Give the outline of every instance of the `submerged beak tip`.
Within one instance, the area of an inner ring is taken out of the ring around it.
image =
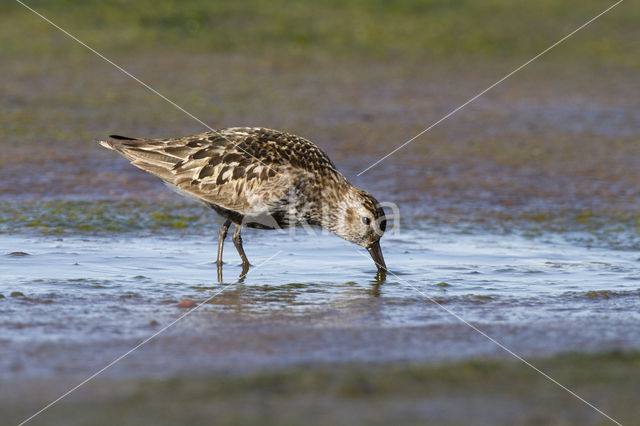
[[[385,263],[379,241],[376,241],[367,248],[367,249],[371,256],[379,271],[385,271],[386,273],[387,268]]]

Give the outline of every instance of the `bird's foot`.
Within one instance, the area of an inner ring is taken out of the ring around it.
[[[375,281],[379,284],[381,284],[385,282],[387,273],[386,269],[378,269],[378,270],[375,276]]]
[[[242,266],[242,270],[241,275],[243,277],[247,274],[251,265],[247,262],[243,262],[241,266]]]

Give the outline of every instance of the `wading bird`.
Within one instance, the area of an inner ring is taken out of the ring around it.
[[[310,225],[325,228],[342,238],[367,249],[380,272],[385,272],[386,268],[379,241],[386,228],[385,214],[377,200],[368,193],[350,184],[324,152],[313,143],[301,137],[279,131],[263,128],[238,127],[222,129],[181,138],[166,139],[133,138],[111,134],[110,140],[98,142],[103,146],[117,152],[137,167],[158,177],[179,193],[199,200],[226,219],[219,231],[217,261],[219,268],[222,263],[223,244],[232,221],[235,225],[232,239],[246,269],[249,263],[242,244],[241,228],[276,229]]]

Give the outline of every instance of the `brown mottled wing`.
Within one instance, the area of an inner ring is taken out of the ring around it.
[[[184,138],[164,140],[152,139],[135,139],[115,136],[109,141],[101,144],[120,153],[134,165],[159,177],[179,190],[204,201],[244,214],[253,214],[265,211],[282,200],[300,180],[317,173],[341,176],[326,155],[312,143],[296,136],[261,128],[231,128]]]
[[[222,132],[231,132],[237,135],[244,135],[238,147],[255,157],[281,165],[285,165],[312,173],[317,176],[332,177],[340,177],[341,175],[327,155],[313,143],[306,139],[292,134],[264,128],[231,128],[222,130]]]

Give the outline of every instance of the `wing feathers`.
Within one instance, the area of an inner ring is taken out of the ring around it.
[[[139,159],[145,160],[151,164],[154,164],[159,162],[166,163],[172,166],[176,164],[180,161],[178,158],[160,153],[161,152],[150,151],[143,149],[133,149],[129,150],[130,155],[131,155]]]
[[[111,140],[100,142],[103,146],[116,151],[126,158],[134,165],[160,178],[170,185],[201,200],[244,214],[251,214],[280,201],[290,189],[298,174],[296,170],[290,171],[284,176],[279,175],[275,169],[281,167],[273,160],[273,155],[261,156],[264,162],[269,161],[267,166],[239,146],[249,137],[248,132],[233,132],[229,129],[221,132],[228,138],[223,138],[210,132],[185,138],[164,140],[154,139],[139,139],[116,135],[111,135]]]

